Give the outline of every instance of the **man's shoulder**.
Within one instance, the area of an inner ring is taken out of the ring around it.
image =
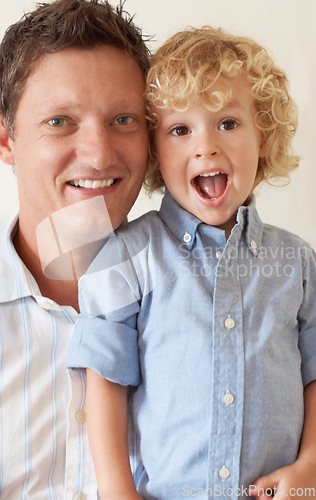
[[[0,303],[8,302],[24,296],[28,294],[29,287],[28,282],[25,276],[25,271],[22,263],[17,254],[12,241],[12,237],[17,227],[18,221],[17,214],[0,227]]]
[[[16,214],[7,221],[0,226],[0,253],[1,257],[0,261],[0,265],[4,263],[7,265],[7,258],[8,254],[12,253],[13,248],[14,249],[12,241],[12,237],[16,228],[18,224],[18,215]]]
[[[14,213],[8,220],[4,221],[0,224],[0,233],[1,235],[4,233],[6,234],[12,230],[17,223],[18,219],[18,213]]]

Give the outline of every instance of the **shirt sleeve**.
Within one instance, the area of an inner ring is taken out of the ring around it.
[[[139,365],[136,327],[142,291],[134,264],[135,256],[131,257],[123,239],[119,236],[113,234],[90,267],[86,275],[79,280],[79,298],[80,312],[69,347],[66,363],[69,368],[90,368],[109,380],[122,385],[137,385],[139,381]]]
[[[309,247],[302,248],[304,264],[303,275],[303,287],[304,295],[298,318],[300,326],[299,347],[302,359],[302,377],[304,385],[305,386],[316,379],[316,253]]]

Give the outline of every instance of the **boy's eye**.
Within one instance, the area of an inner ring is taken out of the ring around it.
[[[128,125],[132,123],[133,119],[131,116],[119,116],[115,121],[116,124],[121,125]]]
[[[189,131],[188,127],[184,126],[176,126],[178,127],[174,127],[171,131],[171,134],[177,136],[183,136],[188,134],[189,132]]]
[[[57,118],[53,118],[48,121],[48,124],[52,126],[53,127],[62,127],[64,125],[65,121],[65,119],[63,118],[55,117]]]
[[[225,119],[219,126],[219,130],[226,131],[235,129],[237,126],[237,122],[233,119]]]

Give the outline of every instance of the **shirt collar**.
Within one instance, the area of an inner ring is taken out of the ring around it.
[[[186,243],[189,250],[192,248],[197,230],[202,223],[199,219],[192,214],[181,207],[172,196],[167,189],[166,189],[159,212],[160,217],[166,224],[178,240]]]
[[[185,242],[189,251],[191,250],[194,244],[196,234],[199,230],[200,226],[206,226],[202,221],[189,212],[182,208],[172,196],[166,188],[166,191],[159,211],[159,215],[175,236],[181,243]],[[253,195],[247,206],[241,206],[238,211],[237,216],[237,224],[241,227],[240,235],[245,229],[246,241],[248,246],[253,255],[258,255],[258,250],[261,244],[263,231],[263,225],[256,208],[255,199]],[[223,234],[223,231],[215,227],[209,227],[213,233],[219,233]]]
[[[246,206],[241,206],[238,211],[237,216],[237,224],[241,226],[241,230],[245,228],[245,235],[247,244],[250,250],[256,257],[262,242],[263,230],[263,224],[259,215],[256,208],[256,203],[254,195],[253,195],[250,200],[249,204]]]
[[[16,213],[7,223],[0,228],[0,281],[1,285],[0,290],[0,303],[7,302],[33,295],[40,295],[40,292],[36,283],[33,277],[23,262],[18,255],[13,244],[12,240],[18,227],[18,216]]]

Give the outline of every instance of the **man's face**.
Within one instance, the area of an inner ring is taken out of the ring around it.
[[[100,46],[90,50],[68,49],[52,54],[47,54],[34,64],[16,113],[14,138],[9,140],[12,156],[12,162],[15,166],[18,184],[20,209],[20,230],[34,229],[46,217],[67,206],[102,195],[104,199],[114,228],[121,224],[134,203],[141,187],[147,164],[147,131],[143,96],[144,80],[140,69],[135,61],[121,50],[110,46]],[[86,224],[83,218],[82,227]]]

